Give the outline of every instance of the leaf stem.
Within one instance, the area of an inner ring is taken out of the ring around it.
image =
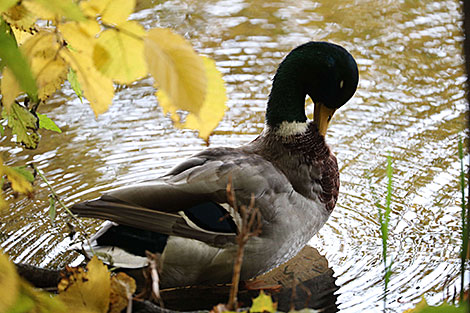
[[[83,230],[84,226],[81,221],[70,209],[66,206],[65,205],[57,194],[52,186],[45,176],[34,163],[31,163],[31,165],[36,172],[40,177],[46,184],[51,192],[52,196],[59,204],[72,219],[78,223],[78,224],[82,229]],[[96,254],[91,244],[89,236],[84,231],[81,232],[85,239],[89,247],[92,254],[92,255],[96,255]]]
[[[76,215],[71,212],[69,208],[67,208],[60,198],[56,193],[54,189],[50,183],[44,175],[34,163],[31,163],[33,169],[37,172],[40,177],[46,184],[51,192],[51,193],[54,198],[59,204],[68,214],[69,216],[81,225],[79,220]]]

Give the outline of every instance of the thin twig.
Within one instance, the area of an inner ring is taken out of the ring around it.
[[[237,253],[233,269],[232,284],[230,291],[229,300],[227,306],[228,310],[235,310],[237,302],[237,295],[238,291],[245,246],[249,239],[254,236],[258,236],[261,232],[261,223],[259,210],[255,206],[255,197],[252,193],[249,206],[241,205],[238,209],[235,193],[233,189],[232,179],[230,176],[229,179],[226,190],[229,204],[234,208],[235,212],[239,213],[242,221],[241,222],[239,233],[237,234],[236,241],[238,245]]]
[[[31,165],[34,170],[46,184],[48,187],[53,197],[65,211],[73,220],[75,220],[82,230],[85,228],[81,221],[63,202],[57,194],[52,186],[45,176],[34,163],[31,163]],[[89,237],[86,232],[80,231],[81,235],[84,236],[85,239],[89,247],[92,254],[92,255],[96,255],[91,244]]]
[[[68,214],[71,218],[72,218],[82,226],[80,221],[74,213],[70,211],[70,209],[65,206],[65,205],[56,193],[54,189],[47,179],[34,163],[31,163],[31,165],[36,172],[37,172],[40,177],[46,184],[51,192],[51,193],[54,198],[59,204]]]
[[[158,265],[158,255],[150,252],[146,251],[146,255],[149,261],[149,268],[151,283],[151,291],[154,299],[159,302],[160,307],[163,308],[164,306],[163,302],[161,297],[159,283],[160,285],[159,279],[158,268],[157,263]]]

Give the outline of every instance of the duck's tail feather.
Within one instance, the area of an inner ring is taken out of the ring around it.
[[[72,206],[71,211],[81,217],[88,217],[106,220],[110,220],[119,224],[125,225],[141,229],[168,234],[171,235],[174,224],[182,218],[179,214],[168,213],[149,209],[123,202],[111,196],[104,195],[97,199],[76,204]]]
[[[214,246],[222,246],[235,243],[236,233],[226,233],[210,231],[205,230],[192,223],[185,214],[173,213],[169,213],[146,208],[140,206],[127,203],[108,195],[104,195],[98,199],[76,204],[70,209],[80,217],[89,217],[113,221],[119,224],[172,236],[178,236],[198,240]]]

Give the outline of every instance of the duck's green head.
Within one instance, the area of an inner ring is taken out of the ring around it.
[[[352,97],[356,90],[359,78],[357,65],[351,54],[343,48],[335,44],[324,42],[309,42],[292,50],[281,63],[273,80],[273,86],[269,98],[266,116],[266,122],[271,127],[280,127],[284,122],[291,123],[304,123],[307,119],[305,113],[305,98],[308,94],[315,104],[314,120],[321,134],[325,135],[329,123],[335,111],[343,105]]]

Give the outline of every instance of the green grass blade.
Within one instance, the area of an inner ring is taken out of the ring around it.
[[[462,230],[462,236],[461,259],[461,275],[460,302],[463,303],[464,299],[464,283],[465,267],[468,250],[469,233],[468,232],[468,215],[466,203],[465,198],[465,179],[464,162],[463,145],[461,137],[458,144],[458,148],[460,163],[460,178],[461,200],[461,204],[462,212],[461,210]]]

